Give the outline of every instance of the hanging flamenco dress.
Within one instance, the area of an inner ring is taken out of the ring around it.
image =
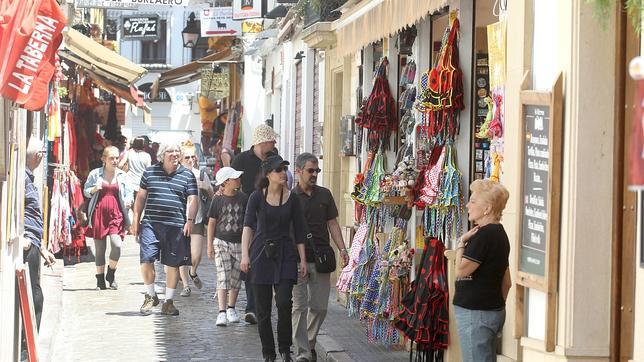
[[[340,273],[336,285],[338,292],[347,293],[349,289],[354,273],[355,268],[357,267],[361,249],[364,242],[370,229],[368,224],[365,220],[359,227],[355,234],[351,244],[351,248],[349,254],[349,261]]]
[[[445,269],[444,244],[437,239],[433,238],[428,240],[425,244],[417,279],[413,282],[411,290],[402,300],[402,309],[394,326],[408,338],[416,344],[415,362],[443,362],[444,352],[448,345],[449,330],[448,295],[448,289]],[[410,352],[410,361],[413,356],[413,348]]]

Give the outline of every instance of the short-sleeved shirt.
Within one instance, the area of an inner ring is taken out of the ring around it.
[[[327,225],[327,222],[338,217],[338,211],[331,193],[328,189],[318,186],[313,186],[312,191],[310,196],[301,189],[297,184],[293,191],[300,201],[310,231],[312,235],[312,240],[315,244],[316,248],[324,248],[329,247],[330,243],[329,233]],[[314,254],[311,246],[307,241],[306,245],[306,256],[307,262],[314,262]]]
[[[215,231],[215,237],[222,240],[233,243],[240,243],[244,224],[244,219],[246,207],[248,200],[248,196],[242,192],[237,192],[235,196],[218,195],[213,198],[208,215],[209,217],[217,220]]]
[[[172,226],[183,227],[186,221],[186,209],[188,196],[197,195],[198,193],[196,179],[192,171],[181,165],[171,174],[167,174],[163,168],[162,163],[158,163],[146,169],[141,178],[140,189],[147,190],[147,197],[143,219],[148,221]]]
[[[266,202],[263,191],[257,190],[251,194],[249,198],[243,225],[254,229],[254,235],[250,249],[250,258],[251,262],[250,277],[251,282],[255,284],[279,284],[283,279],[295,283],[297,279],[297,254],[296,244],[303,243],[308,234],[308,230],[300,204],[292,193],[281,206],[273,206]],[[280,256],[275,260],[269,259],[264,252],[264,247],[267,240],[279,241]],[[293,231],[295,239],[291,236],[291,227]]]
[[[243,192],[248,195],[251,195],[256,188],[256,184],[261,174],[261,159],[257,157],[254,151],[254,146],[249,149],[249,150],[242,152],[235,157],[232,162],[231,167],[239,171],[244,171],[240,178]]]
[[[456,280],[456,284],[453,304],[465,308],[475,310],[500,310],[506,305],[502,293],[502,285],[504,276],[509,264],[508,260],[510,250],[510,246],[507,234],[501,224],[487,224],[479,229],[477,233],[471,238],[463,252],[463,257],[479,264],[478,268],[469,276]]]
[[[34,246],[40,247],[44,229],[39,194],[37,189],[33,182],[34,180],[34,174],[28,169],[25,170],[25,179],[24,226],[25,232],[24,230],[25,237],[29,239]]]

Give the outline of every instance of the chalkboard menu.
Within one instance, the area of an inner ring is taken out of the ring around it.
[[[559,261],[561,186],[563,119],[563,75],[559,74],[550,92],[530,91],[522,91],[520,95],[521,105],[521,147],[520,151],[522,182],[519,208],[520,220],[519,245],[514,249],[516,254],[515,331],[515,338],[521,338],[526,330],[523,317],[528,314],[525,288],[535,289],[546,293],[544,349],[548,352],[554,351],[556,343],[557,299]],[[527,78],[527,73],[524,77],[524,85]]]
[[[524,154],[522,218],[521,251],[520,270],[543,277],[545,273],[548,212],[549,144],[550,108],[546,105],[524,105],[524,129],[525,133]]]
[[[521,91],[521,175],[522,182],[520,200],[520,238],[517,249],[517,284],[547,292],[556,287],[556,278],[558,267],[561,191],[562,135],[562,80],[558,78],[552,92]]]

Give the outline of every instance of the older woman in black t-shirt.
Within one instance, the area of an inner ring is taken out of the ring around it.
[[[508,237],[500,221],[501,217],[509,196],[507,189],[499,183],[488,180],[475,180],[470,187],[472,192],[467,207],[469,220],[476,225],[461,237],[458,243],[456,258],[456,288],[453,301],[462,353],[462,361],[496,361],[496,336],[500,332],[505,320],[505,302],[511,283],[508,260],[510,248]]]
[[[274,293],[278,318],[277,325],[278,347],[283,361],[292,361],[290,348],[292,344],[292,290],[298,276],[297,263],[299,254],[301,278],[305,278],[307,274],[304,241],[310,236],[300,203],[285,187],[287,179],[286,174],[288,162],[277,155],[271,155],[262,162],[262,170],[265,176],[260,182],[257,190],[250,195],[247,205],[242,236],[242,253],[241,268],[245,273],[249,273],[254,295],[263,357],[267,361],[276,361],[275,345],[271,321],[271,308]]]

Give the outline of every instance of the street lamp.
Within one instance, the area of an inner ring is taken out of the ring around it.
[[[200,34],[200,30],[196,23],[195,18],[196,17],[194,12],[190,13],[186,27],[182,30],[183,46],[187,48],[194,48],[199,38]]]

